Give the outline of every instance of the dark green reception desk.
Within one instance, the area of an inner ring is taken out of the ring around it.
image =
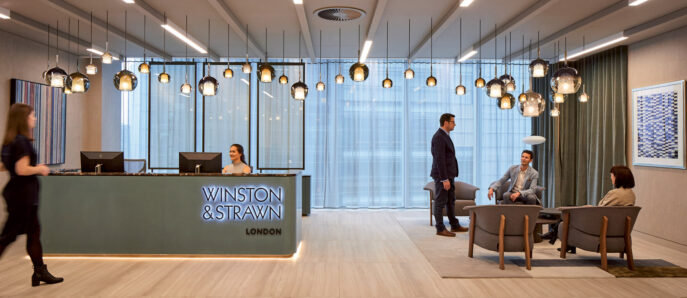
[[[288,257],[296,252],[301,239],[301,214],[302,178],[300,174],[262,174],[240,175],[200,174],[119,174],[67,173],[41,177],[40,210],[43,250],[47,255],[164,255],[203,256],[273,256]]]

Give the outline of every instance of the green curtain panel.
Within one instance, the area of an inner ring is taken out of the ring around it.
[[[565,103],[557,104],[561,112],[559,118],[552,118],[548,112],[554,107],[550,85],[551,76],[563,63],[552,65],[547,79],[534,79],[534,90],[547,99],[547,108],[545,113],[533,119],[533,134],[544,136],[547,140],[544,144],[535,146],[535,166],[539,170],[541,183],[546,189],[543,200],[546,207],[572,206],[589,204],[596,205],[606,192],[612,189],[609,172],[613,165],[626,165],[627,93],[627,47],[622,46],[568,64],[580,72],[584,85],[577,94],[566,95]],[[580,103],[578,99],[585,87],[590,98],[587,103]]]

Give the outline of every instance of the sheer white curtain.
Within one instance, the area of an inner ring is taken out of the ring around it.
[[[521,150],[530,148],[520,141],[531,132],[531,119],[522,117],[517,110],[500,110],[493,99],[487,97],[484,89],[476,89],[473,84],[478,72],[478,65],[463,65],[463,83],[468,89],[466,96],[455,96],[455,87],[459,82],[459,68],[447,60],[439,60],[431,69],[438,82],[436,87],[427,87],[425,81],[431,72],[427,62],[413,64],[416,75],[412,80],[405,80],[402,75],[407,65],[401,62],[392,62],[389,66],[389,76],[395,84],[390,90],[382,88],[381,83],[385,76],[385,65],[382,60],[368,60],[370,75],[365,82],[353,82],[347,73],[352,62],[342,63],[342,72],[347,79],[343,85],[335,85],[334,78],[339,71],[339,64],[334,61],[325,63],[327,92],[314,91],[317,75],[310,75],[308,81],[312,93],[306,101],[306,173],[311,174],[313,206],[319,207],[380,208],[392,207],[417,208],[428,207],[428,193],[421,188],[431,180],[429,176],[432,160],[430,144],[433,135],[439,127],[439,116],[444,113],[456,114],[456,128],[451,134],[460,168],[458,180],[479,186],[477,204],[487,204],[486,191],[490,183],[501,176],[510,165],[518,163]],[[488,80],[494,77],[493,68],[485,65],[481,73]],[[317,74],[317,64],[310,64],[308,74]],[[523,66],[514,67],[514,74],[520,74]]]

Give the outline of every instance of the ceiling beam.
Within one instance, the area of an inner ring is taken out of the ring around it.
[[[667,14],[651,20],[638,25],[634,26],[623,31],[624,36],[630,36],[651,28],[657,26],[661,25],[668,22],[687,15],[687,6]]]
[[[13,11],[11,14],[11,20],[21,25],[25,26],[38,32],[47,34],[48,29],[48,25],[44,24],[22,15],[17,13]],[[80,46],[86,48],[92,45],[87,41],[71,35],[66,32],[59,30],[59,37],[67,40],[67,42],[72,42],[76,43]],[[66,50],[60,49],[60,51],[70,53],[68,54],[79,56],[78,49],[77,50],[77,54]],[[54,31],[55,27],[51,25],[50,29],[51,35],[54,35]],[[53,48],[57,45],[51,43],[51,48]],[[39,43],[44,44],[43,41]]]
[[[622,0],[615,3],[604,8],[599,11],[580,20],[540,40],[540,47],[548,43],[558,39],[584,26],[601,19],[624,8],[628,6],[628,0]],[[505,59],[512,59],[520,56],[527,52],[526,47],[513,53]]]
[[[70,4],[63,0],[43,0],[52,6],[87,23],[90,23],[90,13],[82,10],[74,5]],[[171,56],[168,54],[150,44],[139,39],[127,33],[127,40],[141,47],[145,45],[146,51],[164,59],[171,60]],[[107,25],[105,21],[94,17],[93,20],[93,25],[103,30],[106,30]],[[123,39],[125,34],[123,31],[113,26],[109,26],[109,32]],[[142,0],[138,0],[137,3]]]
[[[207,0],[210,4],[221,17],[230,25],[233,30],[243,41],[245,43],[247,42],[249,47],[252,51],[255,56],[259,58],[263,59],[265,55],[265,50],[258,46],[254,39],[245,31],[244,27],[237,17],[236,17],[223,0]]]
[[[420,51],[429,43],[433,35],[440,35],[444,31],[455,21],[459,14],[461,10],[460,5],[461,1],[457,0],[453,7],[445,14],[434,28],[432,32],[426,34],[410,53],[408,59],[411,60],[417,57]]]
[[[558,0],[539,0],[534,3],[510,19],[505,23],[498,27],[498,32],[504,32],[511,31],[518,26],[530,20],[543,12],[555,3]],[[494,31],[488,32],[483,39],[480,35],[480,40],[467,49],[469,50],[474,49],[479,51],[480,47],[494,39]],[[466,53],[463,53],[463,49],[460,50],[456,57],[456,61],[462,57]]]
[[[310,57],[311,61],[316,61],[316,56],[314,51],[312,39],[308,22],[305,11],[304,4],[293,4],[296,11],[299,22],[300,28],[303,35],[303,38],[305,42],[306,48]],[[300,39],[299,42],[300,44]]]
[[[157,10],[151,6],[143,0],[135,0],[134,4],[126,4],[129,5],[133,5],[142,13],[147,16],[160,25],[168,25],[178,31],[183,30],[184,27],[178,25],[174,23],[161,12]],[[187,34],[187,38],[191,40],[195,43],[203,47],[207,50],[207,54],[208,59],[215,61],[219,61],[219,55],[210,49],[209,45],[207,45],[196,38],[190,34]],[[50,1],[58,1],[56,0],[47,0]],[[184,44],[186,42],[180,41]]]
[[[384,10],[388,0],[377,0],[377,1],[370,25],[368,28],[367,35],[363,41],[363,45],[365,41],[373,41],[382,18]]]

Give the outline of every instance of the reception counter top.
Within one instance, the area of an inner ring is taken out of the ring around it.
[[[40,199],[41,203],[40,214],[44,252],[48,255],[147,255],[224,256],[280,256],[287,257],[295,253],[300,242],[302,181],[301,174],[252,174],[248,175],[194,174],[178,174],[70,173],[58,173],[39,178],[41,183]]]

